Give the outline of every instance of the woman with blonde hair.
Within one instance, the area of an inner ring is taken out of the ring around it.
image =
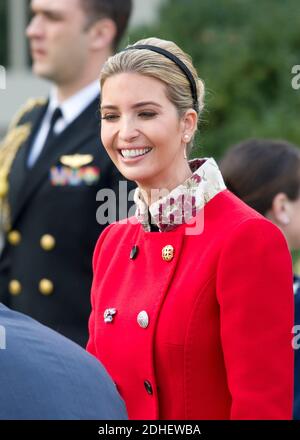
[[[199,118],[203,109],[204,83],[199,79],[190,57],[172,42],[151,38],[137,42],[109,59],[101,72],[101,138],[109,155],[124,176],[138,185],[135,195],[136,214],[125,222],[112,224],[101,234],[95,250],[93,262],[94,278],[91,297],[92,309],[89,324],[90,336],[87,349],[103,362],[124,398],[130,419],[288,419],[292,416],[293,354],[291,346],[291,329],[293,321],[292,271],[289,252],[281,232],[270,222],[243,203],[227,190],[216,162],[211,158],[188,160]]]

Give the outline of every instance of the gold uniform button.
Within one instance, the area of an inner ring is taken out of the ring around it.
[[[20,243],[21,239],[21,235],[19,231],[13,230],[8,233],[8,240],[11,245],[16,246]]]
[[[52,250],[55,246],[56,242],[54,237],[52,235],[46,234],[42,236],[40,240],[40,244],[43,250],[48,251]]]
[[[50,280],[46,279],[42,279],[39,283],[39,289],[40,293],[46,296],[50,295],[53,293],[54,287],[53,283]]]
[[[173,260],[175,251],[172,245],[166,245],[162,250],[162,259],[165,261],[169,262]]]
[[[22,290],[22,286],[20,282],[16,280],[11,280],[9,284],[9,290],[10,294],[16,296],[20,294]]]

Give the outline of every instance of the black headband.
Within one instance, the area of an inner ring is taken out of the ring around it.
[[[162,48],[156,46],[150,45],[135,45],[128,47],[124,50],[144,49],[153,51],[158,53],[166,57],[175,63],[183,72],[186,76],[190,84],[192,99],[193,97],[193,106],[194,110],[198,113],[199,109],[198,104],[197,89],[196,84],[194,78],[192,74],[186,65],[176,56],[170,52]]]

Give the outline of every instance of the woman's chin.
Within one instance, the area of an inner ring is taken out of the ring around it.
[[[136,182],[137,185],[142,187],[143,186],[146,184],[144,183],[148,181],[147,176],[145,176],[145,174],[138,173],[125,171],[120,170],[122,174],[127,180]]]
[[[133,168],[130,168],[126,166],[122,165],[118,167],[118,168],[121,174],[128,180],[136,182],[139,186],[143,184],[144,182],[148,182],[152,180],[151,177],[151,172],[150,174],[149,169],[150,168],[146,169],[144,167],[140,167],[138,170],[137,167]]]

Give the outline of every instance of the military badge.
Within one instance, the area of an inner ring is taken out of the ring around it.
[[[79,186],[86,185],[91,186],[98,181],[100,176],[100,172],[99,168],[95,167],[83,167],[79,169],[72,169],[68,167],[64,167],[52,167],[50,170],[50,178],[52,186]]]
[[[69,155],[61,156],[60,161],[64,166],[60,166],[52,167],[50,171],[50,178],[52,186],[82,186],[84,185],[91,186],[98,182],[100,175],[100,168],[93,166],[84,166],[91,163],[94,159],[93,155],[87,154],[77,154],[73,155]]]
[[[72,155],[67,155],[61,156],[60,161],[62,164],[71,168],[79,168],[89,164],[93,161],[94,157],[92,155],[88,154],[76,154]]]

